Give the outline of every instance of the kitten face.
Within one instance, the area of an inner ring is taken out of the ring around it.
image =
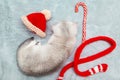
[[[39,45],[39,41],[38,43],[35,39],[34,41],[34,37],[32,37],[26,40],[22,43],[21,44],[18,49],[25,49],[32,48],[34,45],[34,47]]]

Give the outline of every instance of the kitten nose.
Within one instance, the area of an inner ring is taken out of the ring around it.
[[[34,37],[29,38],[32,40],[34,40]]]

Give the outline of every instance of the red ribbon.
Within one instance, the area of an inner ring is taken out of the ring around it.
[[[100,72],[105,72],[107,70],[108,66],[108,65],[103,63],[98,65],[95,67],[88,70],[84,71],[83,72],[78,69],[78,65],[92,61],[102,57],[108,54],[114,50],[116,46],[116,42],[111,38],[106,36],[100,36],[88,39],[87,41],[86,38],[86,28],[87,12],[87,5],[86,7],[85,3],[81,2],[78,2],[75,7],[75,12],[79,12],[78,11],[79,6],[82,6],[84,10],[83,26],[82,27],[82,43],[77,49],[75,53],[74,60],[74,61],[66,65],[61,71],[57,80],[63,80],[64,75],[66,71],[70,68],[74,68],[75,73],[79,75],[80,76],[86,77]],[[81,55],[82,51],[85,47],[86,46],[90,44],[91,43],[98,41],[99,41],[101,40],[107,42],[110,44],[110,47],[102,51],[90,56],[83,58],[79,58]]]
[[[75,53],[74,60],[74,61],[66,65],[61,71],[59,77],[60,75],[61,79],[56,79],[58,80],[62,80],[62,76],[63,78],[65,73],[69,68],[72,68],[73,66],[75,73],[76,71],[76,75],[77,74],[80,76],[86,77],[91,75],[92,74],[88,71],[90,70],[82,71],[84,72],[79,71],[78,66],[78,65],[92,61],[102,57],[108,54],[110,54],[110,52],[111,52],[115,49],[116,45],[116,42],[111,38],[104,36],[100,36],[92,38],[91,38],[85,41],[84,40],[84,44],[83,42],[77,49]],[[99,41],[100,41],[100,40],[108,42],[110,45],[110,47],[102,51],[97,53],[97,54],[92,55],[85,58],[80,58],[79,60],[80,54],[81,56],[82,51],[86,45],[87,45],[94,42]]]

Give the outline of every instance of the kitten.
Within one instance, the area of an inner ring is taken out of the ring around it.
[[[18,64],[21,70],[27,74],[33,75],[36,74],[41,74],[46,73],[52,70],[62,63],[64,61],[70,56],[70,53],[73,48],[76,41],[77,28],[75,23],[71,22],[63,21],[65,22],[61,22],[55,25],[53,25],[52,30],[53,30],[53,34],[50,38],[48,42],[44,45],[41,45],[40,42],[35,41],[34,38],[34,37],[28,39],[23,42],[18,49],[17,54]]]

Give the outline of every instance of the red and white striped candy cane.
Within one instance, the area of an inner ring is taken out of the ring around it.
[[[79,10],[79,6],[82,6],[84,11],[83,16],[82,29],[82,44],[86,39],[86,28],[87,16],[87,5],[86,7],[85,3],[81,2],[78,2],[75,7],[75,11],[77,14]]]

